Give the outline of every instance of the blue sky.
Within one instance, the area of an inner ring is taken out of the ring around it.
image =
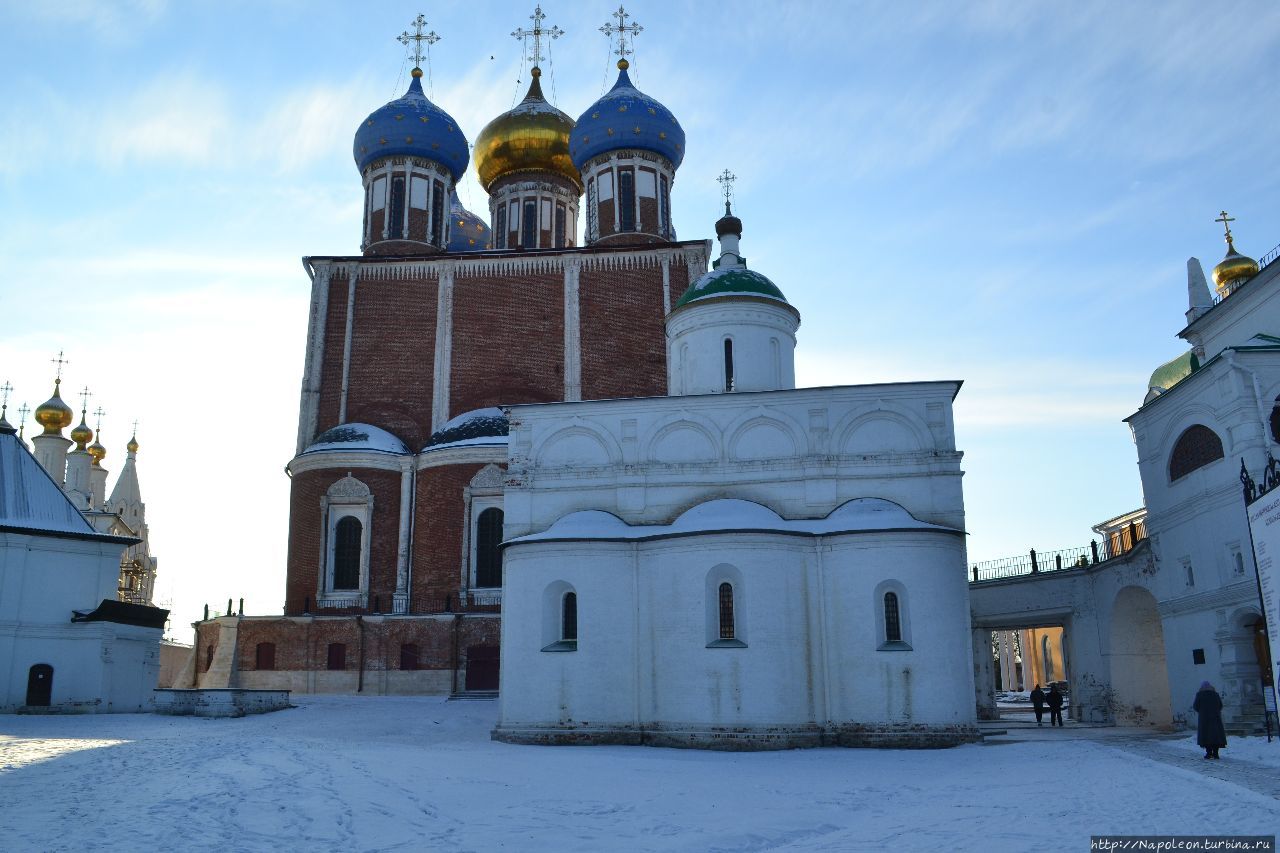
[[[673,189],[674,222],[682,239],[712,237],[722,168],[738,174],[735,209],[744,222],[743,252],[802,312],[797,377],[805,385],[949,378],[966,380],[955,408],[973,560],[1086,544],[1090,525],[1142,504],[1133,445],[1123,419],[1140,405],[1151,369],[1181,352],[1186,257],[1199,256],[1208,271],[1224,252],[1217,211],[1234,215],[1238,249],[1257,258],[1280,242],[1280,212],[1273,202],[1280,177],[1280,117],[1273,89],[1280,62],[1280,16],[1273,3],[628,3],[644,28],[632,61],[635,84],[668,105],[686,128],[688,153]],[[160,571],[159,596],[172,601],[176,627],[243,595],[250,613],[277,613],[283,598],[288,484],[282,469],[293,453],[309,289],[300,256],[358,252],[361,194],[350,141],[363,116],[405,90],[409,65],[395,38],[421,10],[443,38],[432,50],[430,96],[457,119],[469,138],[522,95],[529,79],[511,30],[527,25],[532,3],[168,2],[164,1],[23,3],[0,1],[0,259],[0,379],[16,386],[10,410],[48,397],[53,355],[68,352],[67,389],[89,385],[106,411],[107,468],[118,472],[130,422],[139,418],[140,468]],[[544,88],[563,111],[578,116],[616,76],[601,27],[615,5],[550,1],[543,9],[567,34],[553,44]],[[471,173],[462,200],[482,216],[488,207]]]

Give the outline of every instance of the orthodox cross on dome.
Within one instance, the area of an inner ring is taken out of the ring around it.
[[[93,396],[87,384],[80,393],[82,400],[82,420],[87,408],[87,402],[89,398]]]
[[[619,66],[624,69],[629,65],[626,56],[634,53],[627,46],[628,34],[632,40],[643,31],[643,27],[637,21],[627,25],[626,20],[632,16],[620,5],[618,10],[610,16],[618,19],[617,26],[610,22],[601,27],[600,31],[612,40],[616,32],[618,39],[618,46],[614,51],[619,57]]]
[[[1236,221],[1234,217],[1229,217],[1226,211],[1224,210],[1220,212],[1220,217],[1214,220],[1223,224],[1225,231],[1225,239],[1229,246],[1232,246],[1233,239],[1230,229],[1229,222]]]
[[[564,35],[564,31],[555,25],[545,28],[542,24],[546,17],[538,4],[533,15],[529,16],[534,26],[530,29],[518,28],[510,34],[521,42],[527,50],[530,37],[532,40],[532,52],[526,56],[534,67],[538,67],[543,58],[541,51],[543,37],[549,42]]]
[[[723,194],[725,198],[726,211],[726,215],[730,215],[733,185],[736,180],[736,176],[726,168],[716,179],[721,185]]]
[[[25,419],[31,410],[29,406],[24,402],[19,409],[20,422],[19,429],[19,436],[23,437],[25,426]]]
[[[106,413],[100,405],[95,411],[96,422],[95,431],[100,433],[102,420]]]
[[[51,360],[51,363],[57,364],[56,383],[60,383],[62,368],[66,365],[70,363],[69,360],[65,360],[63,357],[63,351],[59,351],[57,358]]]
[[[413,51],[414,67],[420,69],[424,56],[428,58],[430,46],[439,41],[441,37],[434,31],[422,33],[428,24],[423,14],[419,14],[412,23],[414,34],[412,35],[406,30],[396,39],[407,47],[410,42],[414,43]],[[424,41],[426,45],[426,55],[423,51]]]
[[[7,403],[10,395],[14,389],[10,382],[7,379],[4,384],[0,386],[0,405],[2,405],[4,409],[7,409]]]

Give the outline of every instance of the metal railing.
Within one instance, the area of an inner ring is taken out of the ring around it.
[[[975,583],[1012,577],[1061,571],[1065,569],[1085,568],[1123,555],[1131,550],[1146,537],[1145,524],[1139,521],[1109,533],[1102,543],[1094,539],[1086,546],[1042,552],[1031,549],[1028,554],[980,562],[971,566],[970,582]]]

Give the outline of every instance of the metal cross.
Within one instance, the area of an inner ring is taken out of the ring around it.
[[[1225,231],[1225,238],[1228,243],[1231,243],[1232,239],[1229,223],[1236,220],[1232,217],[1228,216],[1227,212],[1224,210],[1220,212],[1220,217],[1214,220],[1223,223]]]
[[[51,360],[51,362],[57,365],[56,379],[60,383],[62,369],[65,365],[70,363],[69,360],[65,360],[63,357],[63,351],[60,351],[56,359]]]
[[[29,406],[24,402],[18,411],[20,416],[19,436],[22,437],[24,433],[25,425],[25,417],[29,414],[30,410]]]
[[[133,423],[133,435],[136,439],[136,435],[138,422],[137,418]]]
[[[413,36],[406,30],[396,39],[407,47],[411,41],[415,44],[413,56],[415,67],[420,67],[424,57],[422,43],[426,42],[428,54],[430,46],[439,41],[441,37],[433,31],[424,34],[423,29],[428,25],[424,15],[419,14],[412,23],[414,30]]]
[[[726,168],[716,179],[721,185],[725,199],[726,209],[726,216],[730,211],[730,205],[732,197],[733,185],[737,177]]]
[[[87,400],[93,395],[88,386],[86,385],[80,393],[82,400],[82,418],[87,408]]]
[[[538,4],[533,15],[529,16],[533,23],[532,29],[527,30],[519,28],[510,34],[521,42],[527,48],[528,40],[531,36],[533,40],[533,51],[527,58],[535,68],[542,60],[541,48],[542,40],[544,36],[550,41],[560,37],[565,32],[560,28],[554,25],[544,28],[541,23],[546,17]]]
[[[11,393],[14,389],[10,382],[6,380],[4,384],[0,386],[0,392],[3,396],[0,402],[3,406],[3,407],[7,409],[7,402]]]
[[[95,431],[99,433],[101,432],[101,422],[106,413],[100,405],[95,411],[96,421]]]
[[[632,39],[643,31],[643,26],[636,22],[629,25],[625,22],[631,15],[620,5],[618,10],[611,16],[618,19],[618,24],[607,23],[599,30],[611,39],[616,32],[618,36],[618,46],[614,51],[620,59],[625,61],[627,55],[632,54],[633,50],[627,48],[627,37],[629,33]]]

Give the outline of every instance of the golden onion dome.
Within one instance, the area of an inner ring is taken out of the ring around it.
[[[139,444],[136,440],[136,436],[131,438],[127,445],[127,451],[130,453],[136,454],[139,448]]]
[[[70,437],[77,445],[77,450],[85,450],[88,443],[94,438],[94,434],[91,428],[86,423],[82,412],[82,418],[80,423],[71,430]]]
[[[95,440],[93,444],[88,447],[87,451],[93,459],[93,466],[99,466],[107,454],[106,448],[101,444],[99,440]]]
[[[531,72],[533,79],[525,98],[516,107],[494,119],[481,131],[476,140],[474,156],[478,178],[486,191],[500,178],[518,172],[549,172],[565,178],[581,191],[581,176],[570,158],[569,141],[574,125],[573,119],[545,101],[540,85],[540,69],[534,67]]]
[[[73,411],[62,399],[60,395],[60,379],[56,379],[54,392],[51,398],[36,408],[34,415],[35,419],[44,429],[44,434],[60,434],[61,430],[71,425],[73,418]]]
[[[1234,249],[1232,238],[1227,236],[1228,252],[1222,261],[1213,268],[1212,277],[1219,297],[1224,298],[1230,294],[1237,286],[1258,273],[1260,268],[1258,262],[1251,258],[1241,255]]]

